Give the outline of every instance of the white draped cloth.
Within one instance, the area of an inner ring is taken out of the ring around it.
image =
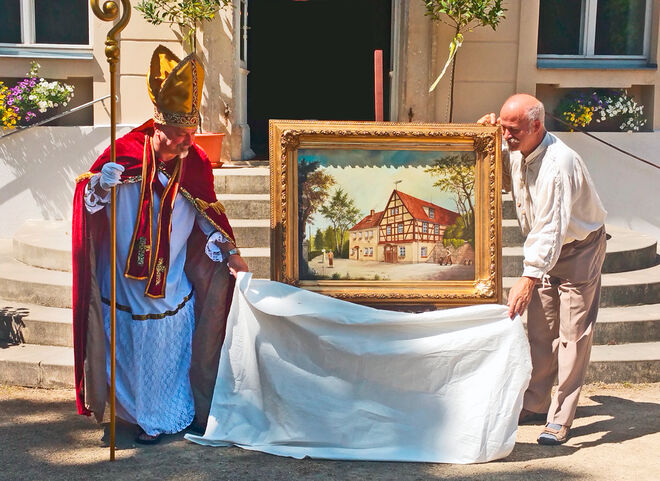
[[[349,303],[272,281],[252,279],[249,273],[239,273],[229,317],[207,429],[203,436],[185,435],[188,440],[211,446],[232,445],[282,456],[353,460],[379,460],[460,463],[484,462],[508,456],[515,443],[518,416],[531,371],[528,342],[520,319],[509,320],[506,306],[484,305],[415,314],[380,310]]]

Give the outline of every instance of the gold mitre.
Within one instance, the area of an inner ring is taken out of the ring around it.
[[[201,100],[204,77],[204,70],[199,60],[194,53],[181,60],[166,47],[159,45],[153,53],[147,78],[148,89],[151,100],[154,105],[154,121],[161,124],[179,127],[194,127],[198,126],[199,108]]]

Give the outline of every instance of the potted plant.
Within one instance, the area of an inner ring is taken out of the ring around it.
[[[48,110],[66,106],[73,96],[74,87],[65,83],[57,81],[50,82],[38,76],[40,65],[33,60],[30,70],[22,80],[11,88],[0,82],[0,126],[5,129],[30,125],[45,119],[45,114]]]
[[[609,131],[617,129],[623,131],[638,131],[646,125],[647,120],[643,112],[644,106],[636,102],[634,98],[624,89],[595,89],[588,91],[576,91],[570,92],[562,98],[555,110],[555,114],[558,119],[568,126],[570,130],[581,129],[596,131]],[[594,120],[596,124],[602,123],[600,127],[593,124]]]
[[[135,8],[140,11],[144,19],[153,25],[168,24],[172,27],[177,26],[181,32],[181,40],[186,51],[196,53],[197,43],[197,30],[202,21],[212,21],[221,9],[231,4],[233,0],[142,0]],[[207,154],[213,167],[219,168],[222,164],[221,159],[222,143],[225,133],[210,133],[202,132],[202,123],[200,115],[199,131],[195,141]]]

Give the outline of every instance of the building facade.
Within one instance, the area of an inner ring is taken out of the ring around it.
[[[383,50],[385,121],[444,122],[448,121],[449,75],[429,94],[429,87],[444,65],[452,33],[449,27],[426,16],[422,0],[249,1],[234,0],[233,7],[222,10],[216,19],[202,25],[198,37],[198,53],[206,69],[202,116],[203,130],[226,133],[224,159],[267,158],[268,118],[372,120],[374,103],[373,50]],[[506,17],[495,31],[482,27],[466,33],[455,64],[454,122],[472,122],[486,112],[497,111],[504,100],[517,91],[539,96],[550,113],[566,93],[597,88],[626,88],[645,108],[648,129],[660,129],[660,95],[655,95],[659,77],[657,61],[660,46],[658,31],[660,0],[505,0]],[[72,107],[110,94],[104,42],[110,25],[95,18],[85,0],[46,2],[19,0],[10,3],[0,22],[0,80],[20,79],[29,69],[31,60],[40,61],[43,77],[63,80],[77,87]],[[137,126],[153,113],[146,91],[146,70],[152,50],[161,43],[183,57],[181,33],[164,25],[150,26],[135,9],[127,28],[121,33],[119,75],[120,102],[119,123]],[[107,125],[110,117],[107,101],[58,121],[63,125]],[[627,14],[612,18],[619,10]]]
[[[354,260],[401,263],[440,262],[440,253],[445,251],[442,242],[446,228],[454,224],[459,216],[457,213],[394,189],[387,202],[385,209],[377,213],[373,211],[349,230],[349,248],[350,258]]]

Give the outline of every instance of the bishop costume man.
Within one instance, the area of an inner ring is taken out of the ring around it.
[[[194,53],[181,61],[165,47],[159,46],[153,53],[147,79],[149,94],[155,108],[155,117],[116,141],[116,163],[110,162],[110,149],[106,150],[86,173],[78,178],[74,197],[73,230],[73,302],[76,393],[78,412],[103,420],[108,394],[110,364],[109,353],[110,319],[110,189],[116,186],[116,387],[117,417],[141,428],[136,441],[148,444],[156,443],[162,434],[179,432],[191,424],[195,416],[200,425],[206,424],[234,281],[230,274],[248,269],[240,256],[230,224],[214,192],[212,170],[207,155],[193,143],[204,76],[203,68]]]

